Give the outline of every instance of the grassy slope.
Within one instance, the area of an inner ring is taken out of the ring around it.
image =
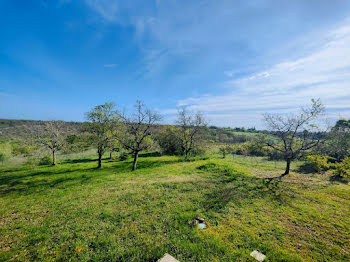
[[[268,261],[350,261],[350,185],[331,183],[323,177],[293,173],[283,182],[269,184],[261,178],[281,174],[282,163],[266,162],[259,158],[237,157],[223,160],[219,159],[199,160],[191,162],[178,162],[177,157],[141,157],[138,171],[130,173],[131,162],[105,162],[102,170],[95,170],[96,163],[87,158],[80,160],[68,160],[55,167],[38,167],[0,168],[0,260],[68,260],[155,261],[167,251],[181,261],[254,261],[248,256],[252,250],[257,249],[267,254]],[[199,231],[187,223],[194,216],[204,216],[211,226],[207,229]]]

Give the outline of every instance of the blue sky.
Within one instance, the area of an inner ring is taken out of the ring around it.
[[[84,120],[84,113],[94,106],[109,101],[115,101],[119,107],[130,108],[138,98],[162,114],[165,122],[172,123],[177,109],[186,106],[193,110],[202,110],[211,125],[228,126],[263,127],[262,116],[263,112],[278,113],[294,112],[299,106],[309,104],[312,98],[321,98],[327,108],[328,119],[350,118],[350,0],[344,0],[234,0],[196,0],[127,0],[1,0],[0,5],[0,118],[23,119],[58,119],[80,121]]]

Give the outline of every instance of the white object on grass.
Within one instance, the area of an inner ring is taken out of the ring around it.
[[[175,259],[175,258],[170,255],[166,253],[165,254],[162,258],[157,261],[158,262],[179,262],[179,261]]]
[[[251,252],[250,256],[251,256],[256,259],[256,260],[261,262],[265,260],[264,259],[267,257],[265,255],[256,250],[253,250],[255,251]]]
[[[207,227],[205,223],[199,223],[201,224],[197,224],[198,229],[203,229]]]

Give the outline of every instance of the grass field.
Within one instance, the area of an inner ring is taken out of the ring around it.
[[[130,172],[131,160],[121,162],[105,160],[102,170],[97,170],[93,157],[86,155],[83,159],[65,158],[58,166],[26,167],[0,167],[0,260],[31,261],[35,260],[54,261],[155,261],[167,252],[181,261],[254,261],[249,255],[255,248],[267,255],[267,261],[350,261],[350,185],[337,182],[330,182],[327,175],[312,175],[293,172],[282,181],[269,182],[263,178],[280,175],[284,166],[283,162],[269,162],[262,158],[237,156],[220,159],[213,155],[209,159],[184,162],[175,157],[167,156],[156,157],[148,156],[140,157],[138,171]],[[190,225],[188,221],[197,216],[204,217],[210,226],[200,231]]]

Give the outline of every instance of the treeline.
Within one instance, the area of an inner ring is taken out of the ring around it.
[[[0,140],[0,161],[4,161],[8,157],[15,155],[24,155],[29,156],[37,153],[41,150],[49,151],[51,155],[50,159],[52,165],[56,165],[57,152],[80,152],[92,147],[97,148],[98,168],[102,168],[102,158],[105,153],[121,152],[121,157],[130,155],[134,158],[132,170],[136,170],[139,153],[145,150],[157,150],[166,154],[183,155],[186,160],[191,156],[198,154],[207,134],[207,125],[201,113],[193,113],[185,109],[179,110],[176,126],[160,126],[161,116],[154,111],[146,107],[141,101],[137,101],[133,111],[128,114],[117,108],[114,103],[106,103],[95,107],[86,113],[86,123],[73,123],[61,121],[20,121],[18,126],[10,125],[11,121],[3,121],[6,126],[0,129],[2,134],[11,134],[10,138]],[[49,160],[46,156],[38,162],[47,164]]]
[[[118,152],[121,160],[125,159],[130,156],[134,158],[132,170],[136,170],[139,153],[145,150],[156,151],[162,154],[183,156],[185,160],[192,156],[205,155],[206,147],[215,144],[224,158],[228,154],[266,157],[270,160],[282,160],[286,162],[286,168],[283,176],[289,173],[291,162],[295,160],[306,160],[304,168],[317,172],[329,170],[337,170],[338,176],[343,177],[349,176],[348,165],[350,150],[350,120],[341,119],[330,130],[324,130],[317,125],[317,121],[323,114],[324,108],[320,100],[312,100],[311,106],[302,108],[299,113],[291,115],[263,115],[268,130],[245,129],[241,128],[223,128],[212,126],[208,127],[204,117],[198,112],[191,112],[185,109],[179,110],[176,122],[172,125],[162,125],[160,115],[146,107],[142,102],[137,101],[133,112],[127,113],[117,107],[112,103],[107,103],[95,107],[86,113],[86,122],[42,121],[26,121],[0,120],[0,162],[10,157],[19,155],[28,156],[28,161],[44,151],[50,151],[51,157],[46,156],[40,159],[39,163],[55,165],[58,150],[64,153],[83,152],[90,148],[97,149],[98,168],[102,167],[102,156],[109,152],[110,158],[114,152]]]

